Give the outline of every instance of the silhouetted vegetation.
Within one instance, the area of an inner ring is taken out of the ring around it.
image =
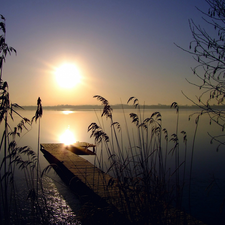
[[[132,109],[136,111],[129,114],[131,122],[134,126],[132,130],[128,127],[128,122],[125,117],[125,127],[121,126],[119,122],[114,120],[113,109],[121,109],[121,105],[111,106],[106,98],[98,95],[94,96],[103,105],[88,105],[76,106],[70,105],[48,106],[43,108],[47,110],[84,110],[103,109],[99,123],[92,122],[88,128],[97,146],[96,151],[95,165],[113,177],[107,183],[105,191],[107,197],[132,224],[200,224],[186,213],[183,205],[184,189],[188,188],[189,198],[189,212],[191,212],[192,165],[194,156],[195,139],[200,115],[209,114],[210,122],[216,122],[224,132],[225,122],[224,100],[225,96],[225,38],[225,2],[220,0],[205,0],[209,5],[209,11],[206,13],[199,10],[205,17],[204,21],[216,31],[214,36],[208,33],[191,19],[189,23],[193,39],[188,50],[182,49],[193,55],[198,65],[193,68],[193,72],[200,80],[200,84],[189,83],[204,91],[198,96],[197,101],[190,99],[192,106],[179,106],[176,102],[172,103],[171,108],[175,109],[176,117],[175,132],[169,136],[167,129],[162,127],[162,117],[159,111],[146,115],[143,109],[163,109],[169,107],[165,105],[140,105],[137,98],[131,97],[122,109]],[[3,132],[0,144],[0,192],[1,196],[0,213],[0,224],[23,224],[27,221],[33,224],[54,224],[58,222],[47,203],[42,181],[44,173],[48,171],[51,165],[41,173],[39,163],[40,129],[40,119],[42,115],[42,108],[41,99],[38,97],[37,106],[28,106],[22,107],[15,103],[10,102],[8,87],[8,83],[3,80],[3,64],[8,54],[16,53],[15,49],[7,45],[5,41],[5,18],[1,15],[0,29],[2,33],[0,39],[0,122],[3,128]],[[180,108],[192,108],[201,109],[196,115],[194,135],[190,154],[191,158],[187,159],[187,133],[183,130],[179,131],[179,112]],[[27,146],[19,147],[16,142],[16,136],[20,136],[21,132],[31,126],[33,121],[38,122],[37,153]],[[90,220],[88,212],[85,219],[90,223],[98,222],[99,216],[106,211],[91,206],[87,209],[92,212],[95,221]],[[31,121],[20,114],[22,109],[37,110]],[[20,123],[13,128],[9,125],[9,121],[13,119],[15,115],[21,118]],[[219,146],[224,144],[224,134],[216,137],[211,134],[212,140],[219,141]],[[17,174],[23,182],[23,191],[18,183]],[[114,195],[113,188],[117,188],[118,194]],[[111,213],[107,211],[108,215],[105,220],[110,219]],[[105,116],[108,122],[102,122]],[[190,166],[186,165],[188,160],[190,161]],[[73,217],[72,222],[78,222]],[[169,163],[169,158],[174,161]]]
[[[95,123],[91,123],[88,129],[94,139],[97,146],[96,150],[97,154],[95,161],[95,165],[108,173],[112,175],[112,179],[108,181],[106,193],[111,200],[111,204],[115,206],[134,224],[185,224],[191,221],[194,225],[196,221],[186,214],[181,211],[184,210],[182,203],[183,197],[183,191],[187,180],[191,178],[192,171],[190,166],[189,174],[188,178],[186,171],[187,154],[181,154],[179,138],[181,132],[184,145],[184,151],[187,151],[187,136],[185,131],[178,131],[179,115],[179,106],[175,101],[170,107],[176,109],[177,117],[176,132],[172,134],[170,140],[167,130],[162,127],[162,118],[160,112],[155,112],[148,117],[144,117],[144,110],[140,107],[138,99],[131,97],[127,103],[133,102],[133,106],[138,113],[130,113],[131,122],[134,124],[134,129],[129,129],[125,118],[125,127],[121,127],[119,122],[113,120],[113,109],[105,98],[99,95],[95,96],[103,105],[103,109],[101,117],[106,117],[110,125],[108,129],[102,120],[98,120],[100,124]],[[191,157],[191,164],[192,164],[194,148],[194,139]],[[115,193],[111,191],[114,188],[118,188],[117,198]],[[174,164],[168,163],[169,158],[174,159]],[[169,142],[173,145],[169,149]],[[196,129],[198,125],[198,121],[196,121]],[[107,135],[106,129],[110,133]]]
[[[42,115],[42,110],[41,99],[38,97],[37,105],[37,109],[35,114],[31,121],[21,115],[18,111],[18,109],[24,109],[16,103],[11,103],[9,96],[8,83],[3,80],[3,64],[5,61],[7,55],[17,51],[6,44],[5,39],[6,30],[5,27],[5,19],[1,14],[0,30],[2,33],[0,36],[0,123],[3,131],[0,143],[0,224],[58,224],[58,221],[62,218],[56,218],[53,212],[53,207],[48,204],[45,194],[43,184],[43,173],[41,174],[39,163],[40,118]],[[23,130],[28,130],[34,120],[39,122],[38,133],[38,146],[37,150],[38,154],[29,147],[25,146],[21,147],[16,144],[16,137],[20,137]],[[14,121],[14,117],[18,117],[22,120],[14,128],[9,125]],[[72,218],[70,222],[74,224],[76,223],[76,219]]]
[[[192,55],[197,64],[192,70],[196,77],[199,78],[200,83],[198,84],[187,81],[191,84],[197,87],[202,91],[201,95],[197,97],[197,100],[194,100],[185,95],[192,103],[199,107],[201,111],[196,114],[199,115],[208,114],[211,123],[213,122],[219,125],[224,132],[225,122],[224,100],[225,96],[225,25],[225,2],[222,0],[204,0],[209,6],[208,12],[201,11],[201,9],[197,9],[202,13],[206,28],[204,28],[196,24],[193,20],[189,20],[189,24],[193,39],[190,43],[189,50],[182,48],[185,51]],[[224,134],[217,136],[210,134],[212,141],[214,140],[218,141],[219,145],[218,147],[225,144],[224,139]],[[221,106],[220,108],[216,106]]]

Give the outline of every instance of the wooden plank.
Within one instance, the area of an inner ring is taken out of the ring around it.
[[[46,144],[41,144],[41,151],[45,154],[49,154],[54,157],[54,159],[60,163],[62,168],[63,165],[71,174],[70,176],[73,176],[78,179],[89,188],[96,194],[101,198],[105,198],[109,194],[105,192],[109,192],[108,187],[107,188],[109,181],[113,178],[109,175],[105,173],[96,167],[88,161],[68,150],[64,145],[59,143],[55,144],[51,144],[45,143]],[[111,187],[110,192],[118,192],[118,188],[114,188],[114,191]],[[118,194],[114,193],[113,196],[118,196]]]
[[[111,176],[105,173],[86,160],[81,157],[68,149],[62,144],[59,143],[55,144],[47,143],[45,144],[41,144],[41,150],[50,163],[55,163],[59,167],[62,172],[62,176],[67,179],[67,182],[71,185],[75,183],[76,185],[80,184],[82,186],[80,191],[84,191],[89,197],[92,196],[95,202],[101,202],[109,204],[113,204],[121,214],[127,214],[124,212],[125,208],[122,206],[127,204],[123,196],[121,196],[119,188],[116,186],[116,182],[112,185],[109,186],[109,181],[113,179]],[[196,221],[194,218],[189,218],[192,224],[204,224],[200,221]],[[88,145],[88,144],[84,142],[80,145]],[[133,207],[136,208],[135,204]],[[95,147],[90,145],[88,146]]]

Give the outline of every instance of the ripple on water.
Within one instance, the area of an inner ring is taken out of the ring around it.
[[[70,192],[70,200],[72,196],[72,194],[64,184],[60,184],[59,182],[55,182],[59,185],[56,186],[54,182],[53,182],[51,178],[45,177],[43,184],[44,188],[44,192],[46,196],[47,205],[49,209],[54,213],[51,214],[53,218],[50,218],[50,223],[55,224],[57,221],[57,224],[75,224],[77,225],[82,224],[76,219],[76,215],[70,206],[66,201],[64,197],[60,192],[65,194],[68,196],[69,194],[65,192]],[[59,192],[58,187],[62,186],[61,187],[61,191]],[[74,204],[78,203],[79,204],[76,200]],[[63,188],[64,186],[64,190],[62,190]]]
[[[48,224],[70,224],[79,225],[82,223],[77,220],[76,214],[80,207],[79,202],[75,195],[60,179],[55,173],[55,175],[51,174],[51,178],[46,176],[42,179],[44,194],[39,193],[39,199],[38,203],[42,211],[43,217],[40,214],[35,216],[33,212],[35,208],[32,209],[32,203],[27,199],[28,192],[25,180],[21,177],[17,179],[18,194],[17,196],[21,207],[20,210],[19,218],[27,224],[32,224],[36,220],[36,216],[38,216],[38,221],[40,221],[40,218],[44,218],[48,220]],[[16,224],[18,216],[17,210],[13,211],[10,218],[12,224]]]

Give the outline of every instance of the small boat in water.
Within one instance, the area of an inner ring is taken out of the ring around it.
[[[66,149],[67,149],[74,153],[78,155],[96,155],[95,151],[95,147],[96,145],[85,142],[77,142],[73,144],[67,146]],[[93,148],[92,152],[90,149],[87,148],[89,148],[91,147]]]

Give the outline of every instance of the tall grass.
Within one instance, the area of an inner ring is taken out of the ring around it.
[[[13,48],[8,46],[5,41],[6,32],[5,25],[5,18],[0,14],[1,19],[0,24],[0,32],[3,32],[0,36],[0,125],[3,132],[0,142],[0,224],[6,225],[13,224],[57,224],[61,219],[55,217],[53,212],[54,208],[54,204],[49,204],[46,197],[42,180],[44,179],[43,174],[40,170],[39,159],[40,133],[40,119],[42,115],[42,110],[41,99],[38,97],[36,114],[34,116],[31,120],[22,116],[17,109],[23,109],[19,105],[10,101],[9,94],[8,83],[3,80],[3,64],[7,55],[17,51]],[[32,150],[29,146],[18,146],[16,141],[24,129],[28,131],[31,126],[33,121],[38,121],[38,143],[37,151]],[[15,127],[11,127],[14,121],[14,117],[20,117],[20,122]],[[76,223],[76,218],[71,218],[70,222]]]
[[[162,117],[160,112],[155,112],[146,117],[144,108],[139,105],[138,99],[132,97],[128,100],[128,104],[133,102],[135,113],[129,113],[131,121],[135,126],[131,129],[125,116],[125,127],[121,127],[118,121],[114,121],[113,114],[113,110],[106,99],[99,95],[95,96],[103,105],[103,110],[101,117],[105,116],[109,125],[108,134],[107,135],[105,122],[99,120],[99,125],[96,123],[91,123],[88,129],[94,139],[97,146],[96,150],[97,154],[95,164],[114,177],[107,184],[108,198],[111,199],[111,203],[117,207],[132,223],[139,224],[182,224],[187,222],[187,215],[180,211],[185,209],[182,206],[183,192],[185,184],[187,171],[186,172],[187,150],[187,135],[185,131],[179,132],[179,108],[176,102],[172,103],[171,108],[176,108],[177,117],[177,121],[175,125],[176,132],[172,134],[170,140],[168,137],[168,131],[162,127]],[[183,137],[183,147],[186,154],[180,154],[180,145],[179,140],[180,132]],[[168,163],[169,158],[174,158],[174,164]],[[114,186],[117,194],[109,191]],[[169,141],[173,146],[169,148]],[[194,143],[192,149],[194,152]],[[192,153],[192,161],[193,159],[193,151]]]
[[[0,29],[2,33],[0,37],[0,54],[1,52],[0,61],[0,121],[3,131],[0,146],[0,194],[1,198],[0,211],[0,218],[1,224],[24,224],[24,222],[28,220],[32,223],[37,224],[41,224],[46,222],[48,217],[48,210],[46,210],[46,204],[44,196],[42,191],[42,197],[38,199],[38,192],[41,192],[43,186],[37,187],[39,174],[34,172],[38,170],[39,160],[35,152],[27,146],[19,147],[16,142],[16,137],[19,136],[24,129],[28,130],[28,126],[31,127],[31,121],[18,113],[17,109],[22,107],[15,103],[11,103],[9,96],[8,83],[3,80],[3,64],[7,55],[17,51],[13,48],[8,46],[5,41],[6,32],[5,25],[5,18],[1,15]],[[20,118],[20,122],[13,129],[10,125],[14,120],[15,116]],[[27,210],[26,213],[23,211]]]
[[[19,224],[19,221],[23,221],[22,215],[24,216],[23,209],[24,211],[24,205],[28,204],[25,208],[31,208],[30,215],[33,220],[33,223],[38,224],[45,218],[47,218],[43,209],[43,205],[45,205],[44,198],[38,199],[38,188],[34,188],[38,181],[38,177],[34,174],[38,167],[39,161],[35,152],[27,146],[21,147],[17,146],[16,140],[16,136],[20,136],[23,129],[29,129],[26,127],[31,125],[30,120],[24,117],[15,110],[19,105],[10,103],[8,89],[8,85],[1,80],[0,83],[0,92],[1,90],[0,99],[0,119],[3,126],[3,132],[0,145],[1,162],[0,163],[0,191],[1,195],[0,214],[0,219],[3,224],[12,224],[16,223]],[[19,116],[21,120],[19,124],[12,129],[9,122],[14,119],[14,116]],[[22,191],[28,192],[22,196],[27,196],[27,201],[22,200],[20,194],[18,194]],[[22,179],[24,183],[17,179],[17,175]],[[18,182],[20,182],[20,186],[17,186]],[[22,184],[24,188],[20,188]]]

